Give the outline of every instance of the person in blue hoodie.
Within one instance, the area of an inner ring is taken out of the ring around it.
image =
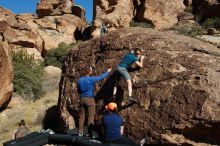
[[[88,128],[93,126],[94,122],[95,108],[94,91],[94,87],[96,82],[101,80],[108,76],[110,72],[113,69],[109,69],[104,73],[99,76],[90,76],[92,73],[92,67],[87,67],[85,68],[84,69],[83,75],[77,82],[77,89],[80,96],[80,100],[79,115],[79,136],[83,136],[83,130],[85,118],[86,110],[88,113],[87,112],[88,118]]]

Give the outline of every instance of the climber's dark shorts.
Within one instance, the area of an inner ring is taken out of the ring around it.
[[[123,77],[126,81],[130,79],[131,79],[131,78],[126,68],[122,67],[118,67],[117,69],[119,72]]]

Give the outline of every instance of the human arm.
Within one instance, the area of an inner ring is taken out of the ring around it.
[[[124,126],[120,126],[120,132],[122,136],[124,132]]]
[[[141,56],[140,59],[140,61],[136,61],[135,64],[141,68],[143,67],[143,64],[144,56]]]
[[[14,140],[16,137],[16,136],[17,129],[13,131],[12,138],[10,139]]]
[[[121,117],[121,121],[120,132],[122,136],[124,132],[124,124],[125,120],[122,118]]]
[[[91,77],[94,82],[99,81],[103,79],[107,76],[108,76],[110,72],[112,69],[108,69],[107,71],[99,76],[93,76]]]

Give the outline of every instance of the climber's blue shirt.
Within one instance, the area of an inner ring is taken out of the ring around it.
[[[127,68],[133,63],[139,60],[138,59],[133,53],[127,53],[123,58],[121,61],[118,66],[121,67]]]
[[[107,139],[117,139],[121,137],[121,134],[120,129],[122,125],[123,127],[123,120],[119,114],[115,113],[107,113],[103,115],[102,124],[104,128],[104,138]]]
[[[85,97],[89,97],[93,98],[94,94],[94,88],[95,82],[96,82],[105,78],[109,73],[110,72],[106,72],[104,73],[99,76],[86,76],[82,77],[77,81],[78,93],[79,93],[81,98]]]

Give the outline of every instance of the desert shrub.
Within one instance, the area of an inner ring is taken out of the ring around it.
[[[220,26],[220,18],[214,17],[216,18],[207,18],[204,22],[203,24],[202,22],[202,26],[207,29],[210,28],[218,28],[219,30]]]
[[[23,98],[28,100],[32,99],[36,99],[43,95],[42,85],[43,69],[44,68],[43,63],[35,61],[33,55],[29,55],[24,51],[23,50],[16,52],[12,52],[12,58],[14,74],[13,82],[14,86],[14,91],[18,94],[22,96]]]
[[[137,27],[150,28],[154,28],[153,24],[149,22],[137,22],[133,20],[129,23],[130,28],[131,27]]]
[[[184,11],[186,12],[193,13],[193,7],[191,6],[187,6]]]
[[[199,27],[197,26],[194,26],[190,27],[183,27],[175,28],[180,34],[189,35],[187,36],[196,37],[198,35],[202,35],[203,30]]]
[[[49,66],[50,65],[61,68],[63,60],[64,60],[65,56],[68,52],[70,48],[71,48],[77,44],[81,42],[75,42],[73,43],[72,43],[68,45],[65,43],[60,43],[57,48],[48,50],[47,54],[46,52],[45,61],[45,66]]]

